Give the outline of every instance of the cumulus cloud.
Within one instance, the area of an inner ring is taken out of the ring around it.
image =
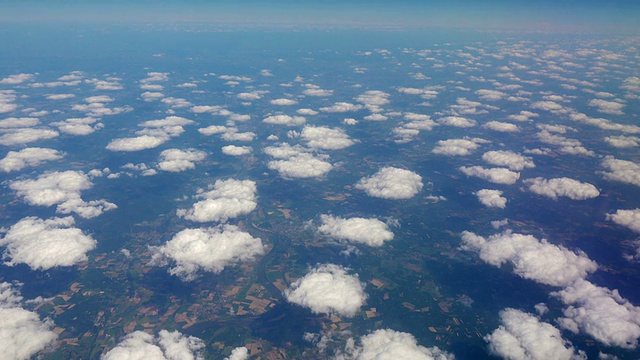
[[[468,176],[474,176],[493,183],[510,185],[515,183],[520,177],[520,173],[511,171],[507,169],[503,168],[486,168],[479,166],[466,167],[464,166],[459,168],[459,170]]]
[[[376,90],[370,90],[356,97],[356,101],[361,103],[370,111],[374,113],[382,112],[382,106],[387,104],[391,101],[388,100],[390,94],[382,91]]]
[[[194,149],[181,150],[179,149],[168,149],[161,152],[160,157],[161,160],[158,164],[158,168],[163,171],[174,172],[179,172],[195,168],[195,163],[204,160],[206,156],[206,152]]]
[[[294,100],[285,98],[278,98],[280,99],[275,99],[270,101],[270,104],[274,105],[285,106],[289,106],[297,104],[298,102]]]
[[[166,137],[161,137],[145,135],[135,137],[114,139],[105,148],[112,151],[123,152],[131,152],[154,148],[159,146],[169,139]]]
[[[207,127],[198,129],[198,132],[202,134],[207,136],[217,134],[221,134],[226,132],[227,131],[227,127],[220,125],[212,125]]]
[[[225,221],[230,218],[234,218],[248,213],[254,210],[257,206],[256,199],[256,194],[257,190],[255,182],[250,180],[241,180],[229,179],[227,180],[217,180],[213,186],[212,190],[201,193],[196,197],[204,199],[195,203],[191,209],[186,210],[182,209],[177,211],[177,215],[193,221],[200,222]]]
[[[441,118],[437,120],[440,125],[444,125],[463,128],[473,127],[476,125],[476,121],[462,117],[456,116],[449,116],[447,117]]]
[[[324,107],[320,108],[320,111],[332,113],[339,113],[356,111],[362,109],[362,105],[355,105],[351,103],[345,102],[336,102],[335,104],[329,107]]]
[[[0,120],[0,129],[15,128],[23,128],[35,126],[39,124],[40,122],[38,118],[30,117],[24,117],[18,118],[14,117],[10,117],[2,120]]]
[[[343,149],[356,143],[352,140],[351,140],[344,130],[337,128],[331,128],[319,126],[320,127],[310,126],[305,126],[301,133],[301,137],[306,141],[308,146],[312,148],[331,150]]]
[[[480,259],[489,264],[498,267],[508,262],[513,266],[514,273],[521,277],[552,286],[566,286],[577,280],[585,278],[588,274],[598,269],[597,263],[589,259],[585,253],[579,250],[574,252],[561,246],[550,244],[546,239],[540,240],[532,236],[514,233],[508,231],[485,238],[468,231],[464,231],[461,236],[463,242],[462,249],[478,252]]]
[[[32,148],[26,148],[19,151],[9,151],[5,157],[0,160],[0,170],[5,172],[18,171],[24,168],[37,166],[44,162],[58,160],[63,158],[65,154],[57,150],[46,148],[39,148],[36,147]]]
[[[249,359],[249,353],[247,348],[245,347],[238,347],[233,349],[229,357],[225,358],[225,360],[245,360]]]
[[[284,115],[280,115],[274,115],[266,117],[263,121],[264,123],[276,125],[297,126],[304,124],[306,120],[303,116],[294,116]]]
[[[298,146],[291,146],[285,143],[282,143],[276,146],[265,147],[264,151],[267,155],[280,160],[271,160],[267,165],[269,169],[277,171],[284,179],[319,177],[323,176],[333,168],[333,165],[325,160],[328,159],[328,155],[312,155],[309,150]]]
[[[257,100],[262,98],[262,92],[256,91],[252,91],[254,92],[245,92],[237,94],[237,98],[243,100]]]
[[[496,121],[489,121],[481,127],[500,132],[516,132],[520,131],[520,130],[517,125],[509,123]]]
[[[308,308],[314,313],[331,315],[335,314],[348,317],[354,316],[360,309],[367,297],[364,289],[366,285],[360,282],[357,274],[351,275],[347,274],[348,269],[338,265],[330,264],[324,264],[310,270],[308,274],[294,282],[284,293],[287,300],[292,303]]]
[[[5,78],[1,79],[0,80],[0,84],[3,85],[15,85],[20,84],[26,81],[32,80],[34,78],[34,74],[21,73],[19,74],[11,75]]]
[[[536,134],[537,138],[542,142],[548,144],[558,146],[560,151],[568,154],[594,156],[595,153],[583,147],[581,142],[575,139],[566,138],[566,137],[549,133],[546,129]]]
[[[504,193],[499,190],[482,189],[474,193],[482,204],[488,207],[506,208],[507,198],[500,196]]]
[[[467,139],[448,139],[446,140],[441,140],[436,143],[436,147],[431,151],[436,154],[451,156],[461,156],[470,154],[474,150],[480,146],[475,141]]]
[[[192,336],[187,336],[177,331],[170,332],[166,330],[161,330],[156,337],[141,331],[136,331],[125,336],[117,345],[102,356],[100,360],[140,360],[144,359],[155,360],[199,360],[203,359],[202,351],[204,350],[205,346],[204,342],[199,338]]]
[[[73,217],[55,218],[44,220],[34,217],[27,217],[14,224],[0,241],[0,246],[6,247],[3,256],[5,265],[12,266],[19,264],[25,264],[34,270],[46,270],[58,266],[70,266],[87,259],[86,253],[94,249],[97,242],[91,237],[84,234],[80,229],[73,227],[74,221]]]
[[[310,84],[306,84],[307,90],[306,88],[303,92],[304,95],[310,96],[323,97],[327,97],[333,95],[333,90],[328,90],[322,89],[319,87],[315,85]]]
[[[599,112],[608,114],[623,115],[622,109],[623,109],[625,105],[621,103],[613,101],[608,101],[600,99],[593,99],[588,102],[588,106],[596,107]]]
[[[525,168],[534,168],[535,166],[534,162],[530,157],[526,157],[511,151],[489,151],[484,153],[482,157],[483,160],[492,165],[508,167],[511,170],[519,171]]]
[[[528,190],[534,193],[541,195],[546,196],[555,200],[559,197],[564,196],[574,200],[584,200],[596,197],[600,194],[596,187],[589,183],[583,183],[579,181],[565,177],[559,178],[545,179],[541,177],[536,177],[538,178],[527,179],[522,182],[528,186]]]
[[[46,140],[54,138],[60,135],[58,132],[53,130],[42,128],[21,128],[19,129],[12,129],[0,136],[0,145],[8,146],[25,144],[42,140]]]
[[[302,109],[298,109],[296,112],[301,115],[306,115],[313,116],[318,114],[318,112],[312,109],[306,108],[300,108]]]
[[[561,326],[575,333],[583,332],[600,342],[608,346],[616,346],[633,350],[637,347],[640,334],[640,308],[635,306],[619,294],[617,290],[613,290],[597,286],[588,281],[580,279],[558,292],[552,293],[567,305],[563,312],[564,318],[558,319]]]
[[[615,214],[607,214],[606,219],[614,222],[619,225],[624,226],[635,232],[640,233],[640,208],[629,210],[618,209]]]
[[[227,266],[238,262],[251,260],[256,256],[264,253],[264,246],[261,239],[252,237],[249,233],[240,230],[237,226],[225,224],[216,227],[189,229],[182,230],[165,244],[155,249],[154,263],[162,263],[167,259],[174,265],[169,268],[169,273],[177,276],[186,281],[194,280],[200,271],[219,273]]]
[[[507,96],[507,94],[503,92],[495,90],[485,89],[481,89],[474,92],[479,96],[479,98],[483,100],[494,101],[495,101],[499,100]]]
[[[636,147],[640,146],[640,138],[633,136],[627,136],[621,135],[623,136],[610,136],[603,138],[608,144],[617,148],[627,148]]]
[[[582,351],[576,352],[571,343],[563,339],[559,330],[550,324],[543,322],[533,315],[512,308],[508,308],[500,312],[501,325],[490,334],[485,336],[484,340],[488,342],[491,353],[505,359],[531,360],[554,359],[573,360],[586,359],[586,355]]]
[[[369,196],[390,199],[409,199],[418,193],[422,189],[423,185],[421,176],[411,171],[393,167],[384,167],[371,177],[363,178],[354,186],[358,189],[364,190]]]
[[[84,118],[69,118],[64,121],[60,122],[52,122],[51,125],[56,126],[61,132],[73,135],[83,136],[88,135],[102,128],[104,125],[101,123],[94,124],[99,120],[91,117],[86,117]]]
[[[365,244],[371,246],[382,246],[385,241],[389,241],[394,238],[394,234],[389,230],[389,226],[380,220],[372,218],[362,218],[358,217],[345,219],[346,218],[335,217],[328,215],[321,215],[322,224],[318,227],[318,231],[323,234],[334,238],[351,242]]]
[[[48,346],[53,344],[58,337],[51,329],[55,324],[49,319],[41,321],[37,313],[29,311],[21,307],[22,297],[17,289],[6,281],[0,284],[0,343],[3,345],[0,348],[0,357],[4,359],[9,359],[24,360],[31,359],[34,355]]]
[[[248,146],[244,146],[226,145],[228,146],[223,146],[221,149],[224,154],[232,156],[238,156],[247,155],[251,153],[252,152],[252,148]]]
[[[638,186],[640,186],[640,165],[630,161],[617,159],[612,156],[606,156],[601,163],[602,167],[606,168],[609,171],[601,173],[604,178],[608,180],[621,182]]]
[[[372,333],[361,337],[357,346],[353,341],[347,342],[352,344],[346,347],[346,353],[338,355],[336,359],[343,360],[362,360],[385,359],[401,359],[424,360],[454,360],[455,356],[436,347],[427,348],[418,344],[414,336],[408,333],[396,331],[391,329],[379,329]]]

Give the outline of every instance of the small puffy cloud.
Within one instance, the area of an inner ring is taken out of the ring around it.
[[[336,102],[335,104],[329,107],[324,107],[320,108],[320,111],[332,113],[339,113],[356,111],[362,109],[362,105],[355,105],[351,103],[345,102]]]
[[[346,148],[356,143],[352,140],[351,140],[344,130],[337,128],[331,128],[319,126],[320,127],[310,126],[305,126],[301,133],[301,137],[306,140],[309,147],[314,148],[328,150],[334,150]]]
[[[520,130],[517,125],[509,123],[496,121],[490,121],[486,123],[481,127],[486,128],[494,131],[503,132],[516,132],[520,131]]]
[[[65,154],[55,149],[41,148],[33,147],[35,148],[26,148],[16,152],[14,151],[9,151],[5,157],[0,160],[0,170],[5,172],[18,171],[26,167],[34,167],[39,165],[44,162],[58,160],[63,158]]]
[[[448,139],[446,140],[441,140],[436,143],[436,147],[431,151],[435,154],[450,156],[462,156],[470,154],[471,152],[479,147],[478,143],[472,139]]]
[[[482,204],[488,207],[506,208],[507,198],[500,196],[504,193],[499,190],[483,189],[474,193]]]
[[[388,117],[379,113],[374,113],[363,117],[363,120],[372,121],[385,121],[389,118]]]
[[[1,120],[0,121],[0,129],[15,128],[23,128],[35,126],[40,123],[39,119],[32,117],[23,117],[21,118],[11,117]]]
[[[540,359],[577,360],[586,359],[586,355],[582,352],[576,352],[571,343],[563,339],[559,330],[552,325],[541,321],[533,315],[514,309],[508,308],[500,312],[501,325],[490,334],[485,336],[484,340],[488,342],[491,353],[504,359],[533,360]]]
[[[545,179],[540,177],[523,180],[524,184],[528,186],[528,190],[534,193],[541,195],[546,196],[555,200],[560,196],[564,196],[574,200],[584,200],[596,197],[600,194],[596,187],[589,183],[583,183],[576,180],[564,177],[560,178]]]
[[[141,80],[139,81],[142,83],[156,82],[165,81],[169,81],[169,76],[168,78],[169,73],[157,72],[148,72],[147,75],[148,77]]]
[[[329,90],[321,89],[319,86],[311,84],[306,84],[304,85],[308,88],[303,91],[304,96],[305,95],[310,96],[323,97],[327,97],[333,95],[333,90]]]
[[[194,123],[194,121],[182,117],[176,116],[168,116],[163,119],[155,120],[151,120],[140,123],[138,126],[143,127],[160,128],[172,126],[182,126],[189,125]]]
[[[221,149],[224,154],[232,156],[238,156],[247,155],[251,153],[252,152],[252,148],[248,146],[247,146],[226,145],[228,146],[223,146]]]
[[[361,337],[357,346],[351,345],[346,347],[346,353],[338,355],[337,359],[344,360],[393,359],[432,360],[454,360],[455,356],[436,347],[427,348],[418,344],[416,338],[411,334],[390,329],[379,329],[372,333]]]
[[[177,331],[170,332],[166,330],[161,330],[156,337],[141,331],[136,331],[125,336],[117,345],[102,356],[100,360],[140,360],[144,359],[153,360],[198,360],[203,359],[202,352],[205,347],[204,342],[199,338],[192,336],[187,336]]]
[[[481,89],[474,92],[479,96],[479,98],[483,100],[494,101],[495,101],[499,100],[507,96],[507,94],[503,92],[495,90],[485,89]]]
[[[619,115],[623,115],[622,109],[623,109],[625,105],[621,103],[613,101],[608,101],[600,99],[593,99],[588,102],[588,106],[596,107],[598,112],[609,114]]]
[[[328,215],[321,215],[322,225],[318,227],[318,231],[323,234],[337,239],[344,240],[354,243],[360,243],[372,246],[382,246],[385,241],[389,241],[394,238],[394,234],[389,230],[389,226],[380,220],[371,218],[370,219],[357,217],[345,219]]]
[[[278,98],[280,99],[275,99],[270,101],[270,104],[274,105],[285,106],[289,106],[297,104],[298,102],[294,100],[285,98]]]
[[[230,218],[234,218],[248,213],[254,210],[257,206],[256,199],[256,182],[249,180],[241,180],[230,179],[226,180],[217,180],[213,186],[212,190],[199,194],[197,198],[202,198],[203,200],[196,202],[191,209],[185,210],[184,209],[178,210],[177,215],[192,221],[201,222],[224,221]]]
[[[606,168],[609,172],[603,172],[601,173],[604,178],[608,180],[621,182],[638,186],[640,186],[640,165],[630,161],[617,159],[611,156],[606,156],[604,160],[601,163],[602,167]]]
[[[92,126],[92,124],[97,123],[97,118],[87,117],[84,118],[69,118],[64,121],[60,122],[54,122],[50,125],[57,126],[60,131],[68,134],[81,136],[88,135],[102,128],[104,126],[101,122]]]
[[[527,111],[522,111],[518,114],[511,115],[507,118],[514,121],[524,122],[529,121],[530,121],[530,118],[539,116],[539,114],[533,112]]]
[[[0,80],[0,85],[15,85],[20,84],[26,81],[32,80],[35,76],[32,74],[23,73],[19,74],[11,75],[5,78],[1,79]]]
[[[144,101],[149,102],[156,100],[158,100],[164,98],[165,95],[163,93],[159,92],[151,92],[147,91],[142,93],[141,96],[144,100]]]
[[[550,111],[558,111],[563,109],[565,108],[561,105],[555,102],[551,101],[537,101],[539,102],[535,102],[530,106],[534,109]]]
[[[254,140],[257,135],[253,132],[238,132],[238,128],[227,128],[225,132],[219,137],[226,141],[235,141],[250,142]]]
[[[58,266],[70,266],[87,259],[86,253],[94,249],[97,242],[91,237],[85,234],[79,229],[74,227],[74,218],[68,217],[43,220],[36,217],[27,217],[10,227],[6,234],[0,241],[0,246],[6,247],[3,256],[5,265],[12,266],[19,264],[25,264],[34,270],[46,270]]]
[[[464,231],[461,236],[463,241],[462,249],[478,252],[480,259],[489,264],[498,267],[508,262],[513,266],[513,271],[518,276],[544,284],[555,286],[565,286],[585,277],[590,273],[598,269],[597,263],[589,259],[585,253],[579,250],[574,252],[561,246],[548,243],[545,239],[541,241],[530,235],[517,234],[508,231],[485,238],[468,231]]]
[[[158,164],[158,168],[163,171],[174,172],[179,172],[195,168],[195,162],[203,161],[206,156],[206,152],[194,149],[181,150],[179,149],[168,149],[161,152],[160,157],[161,160]]]
[[[310,270],[310,272],[293,283],[290,288],[285,290],[285,298],[290,302],[308,308],[314,313],[331,315],[336,314],[341,316],[352,317],[358,312],[365,301],[367,296],[364,290],[365,285],[359,281],[358,275],[349,275],[346,268],[338,265],[330,264],[324,264]]]
[[[316,111],[312,109],[306,108],[301,108],[303,109],[298,109],[296,112],[301,115],[306,115],[313,116],[318,114],[319,112]]]
[[[633,136],[626,136],[623,135],[619,136],[609,136],[604,139],[608,144],[614,147],[619,148],[627,148],[636,147],[640,146],[640,138]]]
[[[350,118],[344,118],[342,122],[343,124],[352,126],[358,124],[358,121],[356,119]]]
[[[245,92],[237,94],[237,98],[243,100],[257,100],[262,98],[262,96],[261,92],[257,91],[253,91],[255,92]]]
[[[147,135],[141,135],[141,136],[126,138],[121,138],[112,140],[105,148],[111,151],[124,152],[132,152],[144,150],[154,148],[159,146],[168,140],[168,137],[163,137]]]
[[[473,127],[476,125],[476,121],[468,119],[463,117],[455,116],[450,116],[442,118],[441,118],[437,120],[440,125],[444,125],[463,128]]]
[[[249,359],[249,353],[247,348],[245,347],[238,347],[233,349],[229,357],[228,357],[223,360],[245,360]]]
[[[474,176],[493,183],[500,184],[505,184],[510,185],[515,183],[520,177],[520,173],[511,171],[507,169],[503,168],[486,168],[479,166],[466,167],[464,166],[459,168],[459,170],[468,176]]]
[[[613,290],[597,286],[588,281],[580,279],[562,290],[552,294],[569,306],[563,310],[564,318],[559,319],[559,325],[575,333],[583,332],[600,342],[608,346],[616,346],[629,349],[637,348],[640,335],[640,307],[636,307],[620,295],[617,290]]]
[[[47,129],[25,128],[21,128],[19,129],[14,129],[7,132],[0,136],[0,145],[8,146],[25,144],[42,140],[46,140],[54,138],[60,135],[58,132],[53,130]]]
[[[409,199],[418,193],[422,189],[423,185],[421,176],[411,171],[393,167],[384,167],[371,177],[363,178],[354,186],[358,189],[364,190],[369,196],[390,199]]]
[[[275,146],[265,147],[264,152],[268,155],[279,160],[269,161],[267,165],[269,169],[277,171],[284,179],[319,177],[323,176],[333,168],[333,165],[325,160],[328,159],[328,155],[312,155],[309,150],[298,146],[293,147],[285,143]]]
[[[640,208],[630,210],[625,210],[621,209],[617,210],[615,214],[607,214],[606,219],[614,222],[619,225],[626,227],[635,232],[640,233]]]
[[[81,191],[89,189],[93,186],[88,176],[80,171],[65,171],[63,172],[53,172],[42,174],[35,180],[19,180],[11,182],[9,186],[14,191],[20,196],[24,197],[25,202],[31,205],[42,206],[50,206],[58,204],[56,211],[59,213],[66,214],[73,212],[84,218],[92,218],[100,215],[105,211],[111,210],[117,208],[116,205],[105,200],[96,200],[87,202],[81,199]]]
[[[17,289],[7,282],[2,282],[0,285],[0,343],[3,345],[0,348],[0,358],[7,359],[25,360],[30,359],[37,353],[53,343],[57,339],[57,335],[51,329],[55,324],[49,319],[41,321],[37,313],[29,311],[21,307],[22,297]]]
[[[519,171],[525,168],[534,168],[535,166],[534,162],[530,157],[526,157],[511,151],[489,151],[484,153],[482,157],[483,160],[492,165],[508,167],[510,170],[514,170]]]
[[[160,262],[167,260],[174,264],[169,270],[170,274],[175,275],[186,281],[194,280],[200,271],[219,273],[227,266],[238,262],[251,260],[257,255],[264,254],[264,246],[261,239],[252,237],[249,233],[240,230],[237,226],[226,224],[215,227],[206,228],[186,229],[181,231],[165,244],[155,249],[154,262]]]
[[[278,125],[294,126],[298,126],[304,124],[306,120],[303,116],[294,116],[284,115],[274,115],[266,117],[263,121],[264,123]]]
[[[206,136],[208,136],[216,134],[221,134],[226,132],[227,131],[227,127],[220,125],[212,125],[207,127],[198,129],[198,132]]]
[[[568,154],[594,156],[595,153],[583,147],[581,142],[575,139],[567,138],[566,137],[549,133],[546,129],[536,134],[536,136],[541,142],[552,145],[558,146],[560,151]]]
[[[387,98],[391,95],[385,92],[377,90],[370,90],[356,97],[356,101],[362,103],[370,112],[378,113],[382,111],[381,106],[388,104],[390,102]]]

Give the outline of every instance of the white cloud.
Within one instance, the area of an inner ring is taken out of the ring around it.
[[[168,116],[163,119],[155,120],[151,120],[140,123],[138,126],[143,127],[147,127],[160,128],[172,126],[180,126],[189,125],[194,123],[194,121],[182,117],[176,116]]]
[[[278,98],[280,99],[275,99],[270,101],[270,104],[274,105],[285,106],[289,106],[297,104],[298,102],[294,100],[285,98]]]
[[[198,132],[204,135],[209,136],[211,135],[224,133],[228,130],[225,126],[219,125],[212,125],[207,127],[198,129]]]
[[[261,239],[252,237],[249,233],[242,231],[235,225],[224,224],[216,227],[189,229],[182,230],[165,244],[155,249],[154,262],[162,263],[165,258],[175,265],[169,269],[169,273],[177,276],[186,281],[190,281],[196,278],[199,271],[219,273],[227,266],[238,262],[251,260],[257,255],[264,254],[264,246]]]
[[[204,160],[206,156],[206,152],[194,149],[181,150],[179,149],[168,149],[161,152],[160,156],[161,160],[158,164],[158,168],[163,171],[175,172],[179,172],[195,168],[195,163]]]
[[[599,192],[595,186],[589,183],[583,183],[576,180],[564,177],[560,178],[545,179],[538,176],[537,178],[527,179],[522,182],[528,186],[529,191],[541,195],[546,196],[555,200],[560,196],[564,196],[574,200],[584,200],[593,198],[599,196]]]
[[[509,123],[496,121],[489,121],[481,127],[500,132],[519,132],[520,130],[517,125]]]
[[[199,338],[192,336],[186,336],[177,331],[170,332],[166,330],[161,330],[156,337],[141,331],[136,331],[125,336],[117,345],[102,356],[100,360],[203,360],[202,352],[205,347],[204,342]]]
[[[18,171],[26,167],[35,167],[46,161],[52,161],[62,159],[65,154],[55,149],[41,148],[33,147],[35,148],[25,148],[19,151],[9,151],[4,158],[0,160],[0,170],[5,172]]]
[[[393,167],[384,167],[375,174],[370,177],[361,179],[355,186],[357,189],[364,190],[369,196],[390,199],[409,199],[418,193],[422,189],[423,185],[421,176],[411,171]]]
[[[229,141],[235,141],[250,142],[254,140],[257,135],[253,132],[238,132],[238,128],[227,128],[225,132],[220,136],[222,140]]]
[[[551,101],[537,101],[539,102],[535,102],[530,106],[534,109],[544,110],[549,111],[558,111],[564,109],[563,106],[555,102]]]
[[[330,315],[337,314],[342,316],[351,317],[357,313],[366,300],[367,296],[364,290],[365,285],[359,281],[358,275],[348,275],[346,269],[338,265],[330,264],[324,264],[310,270],[310,272],[293,283],[290,288],[285,290],[285,297],[290,302],[308,308],[314,313],[318,313]]]
[[[511,171],[507,169],[503,168],[484,168],[479,166],[466,167],[464,166],[459,168],[459,170],[468,176],[474,176],[493,183],[500,184],[505,184],[510,185],[515,183],[520,177],[520,173]]]
[[[361,337],[357,347],[351,338],[348,342],[345,354],[339,354],[336,360],[358,360],[389,359],[433,360],[454,360],[455,356],[436,347],[427,348],[418,344],[414,336],[408,333],[396,331],[391,329],[379,329],[372,333]]]
[[[2,282],[0,285],[0,343],[3,345],[0,348],[0,358],[6,359],[25,360],[30,359],[38,352],[53,344],[57,336],[51,329],[54,325],[52,320],[48,319],[41,321],[37,313],[26,310],[21,306],[22,297],[17,289],[7,282]]]
[[[300,108],[302,109],[298,109],[296,112],[301,115],[306,115],[313,116],[318,114],[319,112],[316,111],[312,109],[306,108]]]
[[[229,357],[225,358],[225,360],[245,360],[249,359],[249,353],[247,348],[245,347],[238,347],[233,349]]]
[[[448,139],[446,140],[441,140],[436,143],[436,147],[431,151],[435,154],[450,156],[461,156],[470,154],[471,152],[479,147],[478,143],[472,139]]]
[[[640,186],[640,165],[637,164],[631,161],[617,159],[611,156],[606,156],[601,165],[610,171],[601,173],[606,180],[617,181],[634,185]]]
[[[324,107],[320,108],[320,111],[332,113],[336,113],[349,112],[356,111],[362,109],[362,105],[356,105],[346,102],[336,102],[335,104],[329,107]]]
[[[616,346],[633,350],[637,347],[640,334],[640,308],[635,306],[619,294],[617,290],[613,290],[597,286],[585,280],[579,280],[562,290],[552,294],[561,299],[568,307],[563,311],[564,317],[558,321],[561,326],[575,333],[582,332],[588,334],[598,341],[608,346]]]
[[[348,218],[348,219],[326,215],[321,215],[322,225],[318,227],[318,231],[323,234],[331,237],[355,243],[360,243],[372,246],[382,246],[385,241],[389,241],[394,238],[394,234],[389,229],[388,225],[378,219],[368,218]]]
[[[3,134],[0,138],[0,145],[4,145],[7,146],[25,144],[42,140],[46,140],[54,138],[60,135],[58,132],[53,130],[47,129],[23,128],[19,129],[11,130]]]
[[[595,153],[583,147],[581,142],[575,139],[572,139],[557,135],[552,134],[545,130],[544,130],[536,134],[536,135],[540,141],[547,144],[554,145],[558,146],[560,151],[568,154],[594,156]]]
[[[248,146],[244,146],[226,145],[228,146],[223,146],[221,149],[224,154],[232,156],[238,156],[247,155],[251,153],[252,152],[252,148]]]
[[[277,171],[284,179],[319,177],[323,176],[333,168],[332,164],[321,159],[325,159],[328,157],[320,157],[307,153],[301,153],[285,160],[275,160],[268,162],[269,169]]]
[[[491,353],[504,359],[525,360],[542,360],[546,359],[571,360],[587,359],[583,352],[576,352],[571,343],[563,339],[559,330],[550,324],[541,321],[533,315],[514,309],[508,308],[500,312],[501,325],[490,334],[485,336],[484,340],[488,342]]]
[[[168,78],[169,73],[157,72],[148,72],[147,75],[148,77],[141,80],[139,81],[142,83],[156,82],[165,81],[169,81],[169,76]]]
[[[371,121],[385,121],[389,118],[388,117],[379,113],[374,113],[363,117],[364,120]]]
[[[609,145],[619,148],[627,148],[636,147],[640,146],[640,138],[633,136],[627,136],[621,135],[623,136],[609,136],[604,139]]]
[[[506,208],[507,198],[500,196],[504,193],[498,190],[482,189],[474,193],[482,204],[488,207]]]
[[[93,186],[88,176],[80,171],[65,171],[63,172],[53,172],[42,174],[35,180],[20,180],[11,182],[9,187],[19,195],[24,197],[25,202],[31,205],[42,206],[50,206],[58,204],[56,211],[59,213],[66,214],[73,212],[84,218],[92,218],[100,215],[105,211],[116,209],[116,205],[105,200],[97,200],[86,202],[81,199],[81,191],[89,189]]]
[[[164,98],[165,95],[163,93],[159,92],[151,92],[147,91],[142,93],[141,96],[144,100],[144,101],[149,102],[160,99]]]
[[[331,150],[343,149],[352,145],[355,143],[342,129],[325,127],[305,126],[300,134],[302,138],[307,141],[307,145],[312,148]]]
[[[237,98],[243,100],[257,100],[262,98],[261,93],[262,95],[262,93],[258,91],[254,91],[252,92],[245,92],[237,94]]]
[[[112,151],[131,152],[154,148],[159,146],[169,139],[166,137],[160,137],[156,136],[142,135],[142,136],[126,138],[115,139],[110,142],[105,148]]]
[[[19,118],[12,117],[0,120],[0,128],[4,129],[9,128],[23,128],[35,126],[40,123],[39,119],[32,117],[27,117]]]
[[[534,168],[535,166],[534,162],[530,157],[526,157],[511,151],[489,151],[484,153],[482,157],[483,160],[492,165],[508,167],[510,170],[514,170],[519,171],[525,168]]]
[[[494,101],[495,101],[499,100],[507,96],[507,94],[503,92],[495,90],[483,89],[481,89],[474,92],[479,96],[479,98],[483,100]]]
[[[623,115],[622,109],[623,109],[625,105],[621,103],[613,101],[608,101],[600,99],[593,99],[588,102],[588,106],[596,107],[599,112],[608,114]]]
[[[200,222],[225,221],[230,218],[234,218],[248,213],[254,210],[257,206],[256,199],[256,182],[249,180],[241,180],[229,179],[227,180],[217,180],[213,186],[212,190],[199,194],[197,197],[205,199],[195,203],[191,209],[187,210],[182,209],[177,211],[177,215],[193,221]]]
[[[614,222],[619,225],[624,226],[635,232],[640,233],[640,208],[630,210],[625,210],[621,209],[617,210],[615,214],[607,214],[606,219]]]
[[[441,118],[437,120],[440,125],[444,125],[457,127],[464,128],[473,127],[476,125],[476,121],[468,119],[463,117],[455,116],[449,116],[447,117]]]
[[[74,218],[68,217],[43,220],[36,217],[26,217],[10,227],[6,234],[0,241],[0,246],[5,246],[6,248],[3,254],[3,259],[10,259],[3,263],[11,267],[17,264],[25,264],[34,270],[46,270],[58,266],[70,266],[87,259],[86,253],[94,249],[97,242],[91,237],[82,233],[80,229],[74,227]]]
[[[367,109],[372,112],[377,113],[381,112],[382,110],[381,106],[388,104],[390,102],[388,99],[390,94],[382,91],[376,90],[370,90],[356,97],[356,101],[364,104]]]
[[[91,125],[97,122],[97,118],[88,117],[83,118],[69,118],[64,121],[60,122],[53,122],[49,125],[57,126],[60,131],[68,134],[82,136],[90,134],[102,128],[104,126],[101,122],[92,126]]]
[[[481,259],[491,265],[498,267],[508,262],[513,266],[513,272],[519,276],[528,279],[544,284],[555,286],[566,286],[577,280],[585,278],[588,274],[598,269],[597,263],[589,259],[585,253],[581,251],[573,252],[561,246],[548,243],[545,239],[541,241],[530,235],[519,234],[508,231],[485,238],[468,231],[464,231],[461,236],[463,241],[462,249],[478,252]]]
[[[294,126],[298,126],[304,124],[306,120],[304,117],[300,116],[278,115],[267,116],[263,121],[264,123],[278,125]]]
[[[15,85],[20,84],[26,81],[32,80],[34,78],[33,74],[22,73],[20,74],[11,75],[7,77],[0,80],[0,84],[3,85]]]

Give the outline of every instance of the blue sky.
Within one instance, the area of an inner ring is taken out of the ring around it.
[[[636,33],[640,28],[640,2],[627,0],[602,1],[588,0],[543,1],[497,0],[481,1],[459,0],[402,0],[398,1],[382,0],[342,0],[309,1],[301,0],[257,1],[253,0],[223,1],[191,1],[145,0],[132,1],[114,0],[85,1],[71,0],[45,1],[31,0],[24,1],[10,0],[0,4],[0,20],[11,21],[136,22],[196,22],[292,25],[347,25],[377,27],[445,27],[483,29],[500,29],[554,32],[579,32]]]

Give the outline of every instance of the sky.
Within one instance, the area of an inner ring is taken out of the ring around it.
[[[20,1],[12,0],[3,2],[0,21],[41,22],[198,22],[245,24],[261,24],[285,26],[298,25],[412,28],[436,27],[490,30],[508,30],[552,32],[605,33],[636,33],[640,28],[637,20],[640,16],[640,2],[628,0],[600,1],[578,1],[574,0],[556,1],[545,0],[531,1],[512,1],[500,0],[482,1],[460,0],[455,1],[429,0],[422,1],[410,0],[393,1],[385,0],[310,1],[302,0],[257,1],[253,0],[229,1],[154,1],[150,0],[126,1],[112,0],[86,1],[68,0],[48,1],[34,0]]]

